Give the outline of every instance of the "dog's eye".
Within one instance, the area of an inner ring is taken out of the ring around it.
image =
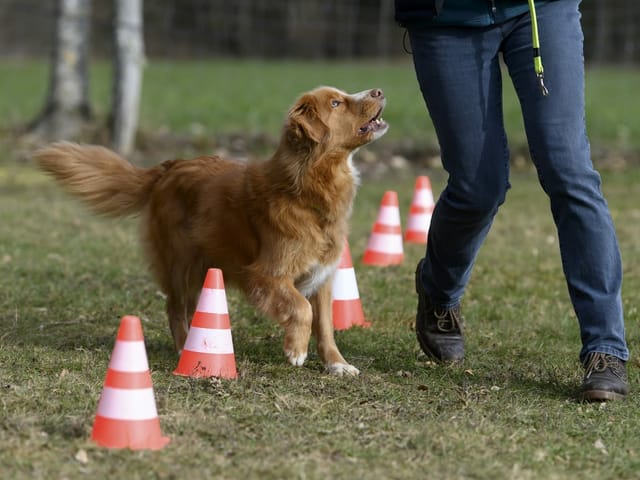
[[[334,99],[334,100],[331,101],[331,104],[332,108],[335,108],[339,106],[342,102],[339,100]]]

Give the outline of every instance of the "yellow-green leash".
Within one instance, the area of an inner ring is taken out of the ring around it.
[[[532,37],[534,60],[534,67],[538,80],[539,85],[543,96],[547,96],[549,92],[544,83],[544,70],[540,53],[540,44],[535,6],[535,0],[528,0],[531,21]]]

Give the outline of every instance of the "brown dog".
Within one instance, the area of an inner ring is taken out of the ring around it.
[[[336,346],[333,333],[331,283],[345,242],[350,214],[358,180],[351,156],[361,146],[382,136],[389,127],[380,117],[385,104],[383,91],[375,89],[350,95],[333,88],[321,87],[301,96],[290,109],[276,153],[266,162],[245,164],[214,157],[166,161],[150,169],[137,168],[107,148],[67,143],[56,143],[37,151],[34,156],[41,168],[53,175],[66,190],[77,196],[99,214],[121,216],[142,212],[144,216],[143,236],[152,271],[167,297],[167,312],[176,350],[183,348],[207,268],[214,267],[222,269],[226,284],[237,286],[260,311],[274,318],[285,329],[284,350],[290,363],[299,367],[305,361],[312,330],[317,342],[318,352],[328,371],[334,374],[359,374],[358,370],[346,362]]]

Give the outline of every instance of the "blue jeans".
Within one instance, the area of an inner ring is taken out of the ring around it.
[[[564,0],[544,3],[538,7],[538,22],[548,97],[542,96],[533,67],[530,18],[528,14],[485,28],[409,26],[409,34],[417,78],[440,143],[442,164],[450,176],[433,212],[421,278],[426,292],[437,306],[452,307],[460,303],[479,249],[509,188],[509,155],[502,113],[502,82],[499,56],[501,52],[520,102],[531,155],[542,187],[550,199],[551,210],[558,233],[562,264],[571,300],[579,322],[582,342],[581,361],[591,352],[603,352],[627,360],[629,353],[626,345],[621,294],[622,273],[621,260],[613,222],[600,188],[600,177],[592,164],[585,123],[583,35],[580,23],[579,0]]]

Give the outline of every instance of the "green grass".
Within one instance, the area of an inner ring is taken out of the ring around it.
[[[143,130],[167,129],[174,132],[201,132],[211,136],[233,133],[278,135],[287,108],[299,93],[322,84],[333,85],[348,91],[357,91],[378,86],[385,90],[389,102],[384,117],[393,125],[387,137],[388,141],[408,142],[432,148],[436,146],[435,135],[421,98],[411,63],[408,58],[398,62],[278,62],[226,60],[191,62],[150,61],[145,70],[140,124]],[[587,121],[593,145],[607,149],[640,150],[640,124],[637,113],[640,109],[640,97],[634,93],[640,81],[640,69],[588,69],[586,80],[587,96]],[[3,61],[0,65],[0,112],[0,130],[26,123],[37,115],[44,101],[49,74],[47,63],[38,62]],[[97,62],[91,66],[91,100],[98,117],[104,119],[109,109],[111,88],[110,65],[103,62]],[[510,82],[505,80],[505,121],[514,151],[524,149],[525,141],[519,108]]]
[[[0,470],[3,478],[27,479],[76,478],[398,478],[511,478],[515,479],[636,478],[640,468],[638,362],[634,356],[629,368],[633,392],[623,404],[581,405],[573,397],[581,381],[578,329],[561,272],[557,241],[546,200],[533,173],[525,169],[512,173],[512,188],[480,255],[463,305],[468,327],[467,358],[463,366],[445,367],[432,364],[420,353],[412,328],[416,302],[412,282],[414,267],[424,248],[406,244],[404,265],[387,268],[364,267],[360,262],[384,190],[398,190],[404,225],[413,188],[412,172],[382,180],[365,179],[356,200],[350,242],[363,308],[373,327],[337,333],[343,355],[363,372],[357,379],[326,376],[315,352],[302,369],[288,366],[282,353],[282,330],[255,313],[235,292],[227,290],[239,376],[238,380],[192,380],[170,374],[177,364],[166,322],[163,300],[146,269],[137,241],[138,229],[135,219],[111,221],[93,217],[26,162],[29,146],[13,140],[11,130],[36,116],[44,100],[49,68],[43,63],[2,61],[0,65],[0,257]],[[433,145],[435,140],[409,63],[287,63],[224,61],[196,63],[151,62],[146,70],[141,122],[142,130],[215,135],[222,133],[278,134],[284,113],[297,93],[320,84],[333,84],[352,91],[379,85],[390,99],[385,117],[393,126],[388,136],[377,143],[386,149],[404,142]],[[162,430],[172,442],[160,452],[108,451],[88,440],[119,320],[125,313],[141,316]],[[589,70],[587,75],[588,119],[593,143],[605,149],[640,149],[639,97],[633,93],[640,74],[637,70]],[[625,270],[623,290],[629,346],[635,354],[639,341],[640,243],[640,168],[604,172],[604,187],[619,236]],[[107,115],[110,94],[109,67],[102,62],[92,67],[92,102],[100,119]],[[506,118],[514,148],[523,143],[517,106],[509,89],[505,100]],[[441,170],[427,170],[437,195],[446,181]]]
[[[545,199],[532,172],[514,173],[513,188],[479,257],[464,305],[468,328],[466,361],[463,366],[445,367],[431,364],[419,351],[412,329],[416,300],[412,284],[413,267],[422,254],[422,247],[406,245],[404,265],[387,268],[366,267],[359,263],[384,190],[398,190],[404,224],[413,187],[413,178],[365,181],[356,202],[350,241],[363,307],[373,327],[339,332],[337,338],[344,356],[363,371],[359,378],[335,378],[324,374],[315,352],[303,368],[288,367],[281,350],[282,332],[257,314],[233,291],[227,290],[239,376],[238,380],[195,380],[171,375],[177,363],[163,311],[163,302],[146,270],[138,246],[135,220],[110,221],[93,217],[30,166],[12,164],[0,169],[0,389],[0,470],[5,478],[309,478],[420,478],[609,479],[636,478],[640,465],[637,436],[640,429],[637,359],[629,366],[633,392],[623,404],[583,405],[573,399],[581,380],[578,331],[561,274],[557,242]],[[127,313],[141,316],[162,430],[172,442],[159,452],[102,449],[88,440],[120,317]],[[639,170],[604,175],[604,187],[617,226],[625,264],[624,294],[630,347],[637,350],[639,335],[640,247]],[[436,195],[444,186],[442,171],[429,171]]]

